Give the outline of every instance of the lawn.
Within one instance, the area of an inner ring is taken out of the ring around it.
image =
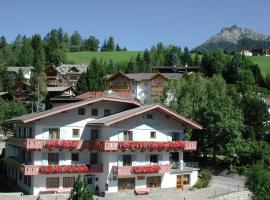
[[[82,52],[72,52],[68,53],[68,60],[71,61],[72,61],[77,64],[84,64],[88,65],[91,59],[93,58],[102,59],[107,61],[112,60],[115,62],[124,61],[126,61],[133,57],[135,58],[136,57],[138,53],[142,53],[142,51],[123,51],[105,52],[95,52],[86,51]]]
[[[270,56],[253,56],[249,58],[254,62],[252,63],[258,64],[263,74],[266,75],[268,73],[270,73]]]

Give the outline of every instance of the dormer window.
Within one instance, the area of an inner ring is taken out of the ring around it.
[[[94,116],[98,116],[98,109],[94,108],[91,110],[91,115]]]
[[[153,119],[153,115],[151,114],[147,114],[146,117],[148,119]]]
[[[78,111],[78,115],[85,115],[85,108],[79,108]]]

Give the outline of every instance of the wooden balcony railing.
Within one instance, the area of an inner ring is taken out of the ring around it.
[[[160,151],[167,150],[178,150],[189,151],[193,151],[197,149],[197,142],[195,141],[178,141],[158,142],[152,142],[132,141],[90,141],[89,144],[89,148],[92,149],[106,151],[128,150],[133,150],[131,151],[139,150],[143,151],[148,150],[156,150]]]
[[[45,140],[39,139],[23,138],[9,137],[7,140],[7,144],[19,147],[24,148],[28,150],[39,150],[45,148],[53,148],[72,149],[81,149],[85,147],[83,146],[86,146],[82,140]]]
[[[138,174],[150,174],[154,173],[159,174],[167,173],[171,172],[172,168],[172,165],[170,164],[166,165],[154,165],[136,166],[114,166],[112,167],[112,171],[113,175],[118,176],[128,176]],[[137,169],[135,168],[141,168],[141,170],[139,172],[135,170]],[[156,169],[151,169],[153,168],[158,168]]]
[[[12,166],[18,170],[24,175],[28,175],[31,176],[41,174],[47,174],[66,173],[102,173],[103,171],[103,164],[95,164],[87,165],[83,164],[73,165],[51,165],[47,166],[33,165],[23,164],[11,157],[7,157],[6,160],[7,164],[11,165]],[[81,170],[77,168],[81,166],[82,165],[87,166],[87,170]],[[56,168],[58,169],[60,168],[64,170],[60,171],[55,170]],[[47,169],[48,167],[48,171]]]

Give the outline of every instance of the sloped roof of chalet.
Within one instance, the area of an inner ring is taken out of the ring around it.
[[[68,89],[70,89],[74,90],[73,87],[47,87],[47,91],[50,92],[62,92]]]
[[[82,94],[75,97],[77,99],[83,99],[95,97],[99,97],[103,96],[104,97],[108,96],[109,97],[113,97],[123,99],[132,99],[132,98],[129,93],[130,92],[115,92],[111,90],[107,90],[109,91],[104,91],[90,92],[86,92]]]
[[[64,75],[68,73],[70,69],[75,68],[77,69],[79,74],[80,74],[86,71],[87,67],[86,65],[82,64],[63,64],[58,67],[56,67],[56,70],[62,75]]]
[[[141,106],[140,105],[138,102],[131,100],[122,99],[110,97],[97,97],[95,98],[89,98],[85,100],[73,103],[67,104],[53,108],[52,109],[41,112],[37,112],[29,114],[24,115],[17,117],[11,118],[13,119],[6,120],[6,122],[19,122],[26,123],[37,120],[53,115],[63,112],[73,109],[77,108],[90,104],[101,101],[121,102],[124,103],[132,104],[137,106]]]
[[[159,104],[152,104],[150,105],[146,105],[142,106],[132,109],[128,110],[115,114],[92,121],[87,123],[89,125],[100,125],[109,126],[111,125],[130,118],[144,113],[153,110],[157,110],[165,114],[170,116],[176,120],[181,122],[192,128],[197,129],[202,129],[203,127],[199,124],[180,115],[163,106]]]
[[[6,94],[8,94],[8,92],[0,92],[0,96],[2,96]]]
[[[20,69],[22,69],[22,71],[24,75],[28,73],[30,71],[34,69],[35,68],[31,66],[25,67],[10,66],[8,68],[7,66],[7,71],[10,72],[14,72],[18,74]]]
[[[111,80],[115,78],[116,77],[121,74],[131,80],[140,81],[146,80],[150,80],[154,78],[155,76],[160,75],[169,80],[181,79],[182,75],[181,73],[133,73],[127,74],[119,72],[120,73],[111,74],[113,75],[108,75],[106,76],[107,80]]]

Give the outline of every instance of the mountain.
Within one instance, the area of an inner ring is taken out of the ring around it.
[[[223,28],[219,33],[214,36],[213,36],[204,43],[193,49],[194,51],[203,52],[209,52],[216,51],[219,49],[223,49],[223,50],[228,52],[237,51],[244,49],[263,49],[270,48],[270,37],[247,28],[242,28],[235,25],[233,26],[228,28]]]

